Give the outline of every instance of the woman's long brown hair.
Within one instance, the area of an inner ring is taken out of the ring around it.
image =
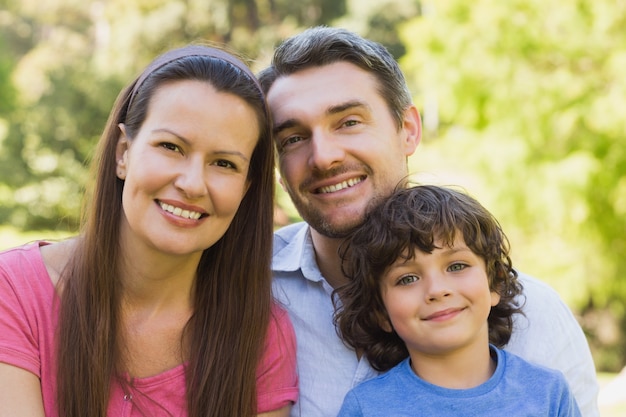
[[[119,226],[122,213],[122,190],[125,183],[116,177],[116,146],[119,135],[118,123],[125,123],[128,136],[132,138],[145,120],[150,99],[160,85],[183,80],[199,80],[208,82],[218,90],[240,96],[256,111],[260,128],[259,139],[252,156],[248,177],[250,186],[228,230],[220,240],[204,252],[198,267],[193,297],[194,311],[184,330],[184,352],[189,352],[186,369],[188,416],[192,417],[221,416],[251,416],[256,414],[256,372],[264,344],[271,310],[271,257],[274,181],[274,159],[268,111],[258,86],[242,68],[227,60],[195,55],[177,59],[157,69],[141,83],[129,107],[136,80],[120,93],[108,120],[92,165],[95,179],[77,248],[61,278],[61,302],[58,335],[57,395],[59,415],[65,417],[106,417],[111,382],[121,361],[119,332],[120,272]]]

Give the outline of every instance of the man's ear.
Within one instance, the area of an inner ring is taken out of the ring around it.
[[[421,117],[416,107],[413,104],[405,110],[402,129],[404,130],[405,134],[403,145],[404,147],[404,152],[407,157],[412,155],[415,151],[421,140],[422,132]]]
[[[130,143],[129,139],[126,133],[126,129],[124,123],[119,123],[118,126],[120,130],[120,133],[116,147],[116,173],[118,178],[122,180],[126,180],[127,166],[127,161],[128,151]]]

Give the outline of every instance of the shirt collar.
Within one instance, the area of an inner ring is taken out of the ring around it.
[[[272,265],[273,272],[291,272],[300,270],[305,278],[314,281],[319,281],[324,280],[317,265],[313,244],[311,236],[310,227],[304,222],[300,222],[285,227],[274,233],[274,249]]]

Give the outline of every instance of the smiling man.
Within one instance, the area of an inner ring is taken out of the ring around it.
[[[345,237],[362,222],[367,208],[371,203],[387,197],[408,173],[407,158],[417,149],[421,136],[420,118],[398,64],[383,46],[342,29],[316,27],[286,40],[275,51],[271,65],[259,77],[272,113],[282,184],[305,221],[282,229],[275,234],[273,263],[275,296],[289,312],[297,334],[300,399],[292,409],[292,416],[319,417],[335,417],[347,392],[353,387],[377,374],[366,360],[342,343],[333,324],[334,307],[331,295],[334,289],[346,282],[338,250]],[[558,369],[564,372],[584,416],[597,417],[595,369],[584,334],[570,311],[555,292],[544,283],[520,273],[520,279],[524,287],[526,317],[516,320],[511,342],[504,348],[530,361]]]

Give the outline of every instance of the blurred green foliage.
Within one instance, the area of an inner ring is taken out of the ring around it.
[[[405,24],[402,33],[408,51],[402,62],[423,113],[426,132],[417,170],[442,175],[441,163],[455,168],[436,180],[463,184],[496,214],[511,238],[514,258],[524,271],[532,272],[551,283],[582,314],[597,308],[606,309],[614,320],[591,321],[586,328],[595,347],[613,350],[599,366],[618,369],[624,365],[626,281],[620,274],[626,267],[626,81],[624,74],[626,62],[626,1],[484,0],[474,2],[448,0],[444,1],[423,1],[424,15]],[[434,154],[442,155],[441,159],[427,157]]]
[[[0,0],[0,225],[23,231],[54,229],[64,235],[78,230],[82,193],[88,179],[86,166],[117,94],[155,55],[169,48],[192,42],[216,42],[242,53],[256,71],[268,64],[274,46],[282,39],[312,25],[324,24],[349,28],[386,45],[403,66],[424,121],[424,141],[410,162],[418,180],[463,185],[497,216],[512,241],[514,262],[522,269],[552,284],[580,317],[600,369],[617,370],[626,363],[626,282],[619,273],[626,268],[626,117],[626,78],[622,74],[626,64],[626,0],[512,0],[508,1],[416,0],[147,0]],[[299,219],[287,196],[279,190],[277,218],[281,224]]]

